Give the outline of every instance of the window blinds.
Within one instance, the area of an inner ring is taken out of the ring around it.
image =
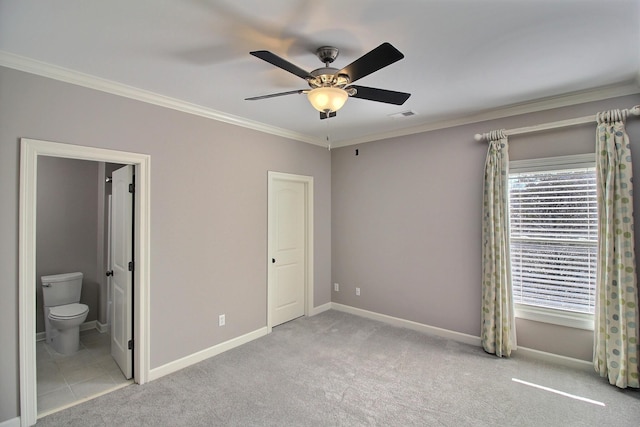
[[[538,171],[510,174],[510,219],[512,278],[514,302],[537,306],[593,314],[595,307],[595,293],[597,246],[597,197],[595,167],[566,170]]]

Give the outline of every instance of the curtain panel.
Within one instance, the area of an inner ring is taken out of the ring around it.
[[[596,311],[594,345],[594,369],[603,377],[607,377],[610,383],[621,388],[632,387],[639,387],[638,366],[638,293],[634,245],[632,183],[632,166],[629,139],[624,126],[624,115],[618,110],[597,114],[596,152],[597,156],[596,170],[598,183],[599,234]]]
[[[484,174],[483,210],[482,221],[482,290],[481,335],[482,346],[486,352],[502,356],[508,357],[516,347],[515,332],[515,323],[512,299],[509,235],[508,194],[508,141],[503,131],[495,131],[491,133]]]

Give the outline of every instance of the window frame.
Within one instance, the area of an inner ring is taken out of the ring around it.
[[[515,317],[523,319],[580,329],[589,330],[594,330],[594,314],[576,312],[554,308],[536,306],[527,304],[513,302]],[[596,158],[595,153],[584,154],[510,161],[508,174],[517,173],[565,170],[585,168],[595,168],[596,164]],[[509,191],[508,198],[510,203],[511,194],[509,185]],[[512,220],[509,214],[509,222]]]

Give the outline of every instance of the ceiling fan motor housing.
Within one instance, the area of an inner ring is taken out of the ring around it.
[[[350,81],[348,76],[344,74],[337,74],[339,70],[331,67],[324,67],[311,71],[310,74],[315,78],[311,79],[308,79],[309,86],[313,88],[324,87],[333,87],[344,88]]]

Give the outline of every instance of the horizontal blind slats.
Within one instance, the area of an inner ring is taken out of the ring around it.
[[[594,168],[575,171],[541,171],[510,174],[509,182],[510,196],[510,211],[511,257],[513,290],[515,302],[579,312],[593,313],[595,306],[595,286],[597,247],[597,197],[595,173]]]

